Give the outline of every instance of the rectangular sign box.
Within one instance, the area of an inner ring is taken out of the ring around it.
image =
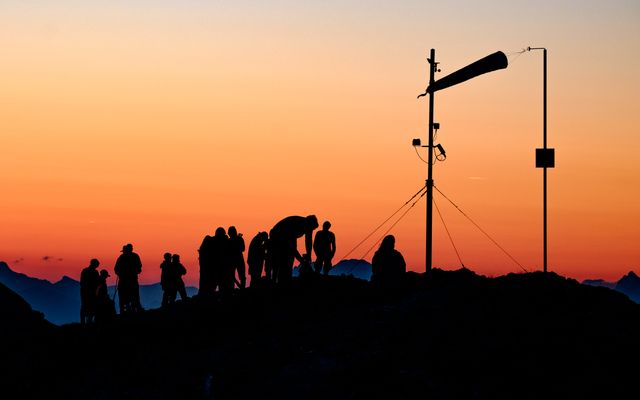
[[[544,149],[542,148],[536,148],[536,168],[555,168],[555,149],[551,148]]]

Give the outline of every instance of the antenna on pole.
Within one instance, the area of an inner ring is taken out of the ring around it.
[[[429,85],[423,94],[418,95],[418,98],[429,95],[429,115],[428,138],[428,167],[426,185],[427,202],[426,229],[426,259],[425,265],[427,274],[430,274],[432,267],[432,232],[433,210],[433,187],[434,183],[432,174],[434,147],[433,141],[434,121],[434,96],[435,92],[458,84],[482,74],[507,67],[508,63],[507,57],[503,52],[499,51],[483,58],[444,77],[435,82],[435,72],[441,72],[438,68],[438,63],[435,59],[435,49],[431,49],[428,60],[430,67]],[[413,144],[419,145],[419,139],[414,139]],[[444,155],[444,150],[440,152]]]

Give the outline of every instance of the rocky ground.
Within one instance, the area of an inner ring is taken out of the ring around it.
[[[137,315],[120,317],[105,326],[81,326],[77,324],[54,327],[26,309],[9,313],[10,301],[2,294],[2,371],[0,391],[19,394],[17,398],[109,399],[227,399],[262,398],[294,399],[537,399],[560,398],[634,398],[637,394],[637,364],[640,354],[640,306],[612,289],[588,286],[553,274],[531,273],[488,278],[464,269],[456,271],[434,270],[430,276],[409,273],[403,285],[395,290],[381,290],[362,280],[333,276],[310,281],[295,280],[291,288],[266,287],[238,291],[230,298],[192,299],[165,310],[149,310]]]

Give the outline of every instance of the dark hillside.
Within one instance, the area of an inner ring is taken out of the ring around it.
[[[414,399],[458,399],[621,398],[636,392],[636,369],[624,366],[640,356],[636,341],[640,336],[640,306],[613,290],[585,285],[553,274],[515,274],[489,279],[464,269],[450,272],[435,270],[430,278],[410,272],[403,287],[394,292],[376,290],[366,281],[344,277],[330,277],[313,282],[294,281],[294,287],[237,291],[231,299],[193,299],[166,310],[151,310],[136,316],[120,318],[106,327],[85,327],[75,324],[60,327],[49,337],[47,354],[32,355],[40,362],[28,370],[14,369],[3,388],[17,387],[28,397],[127,399],[213,398],[218,399],[270,398],[289,399]]]

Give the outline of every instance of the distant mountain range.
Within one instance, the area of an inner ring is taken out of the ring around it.
[[[47,320],[57,325],[79,322],[80,296],[79,282],[65,275],[60,281],[53,283],[47,280],[35,278],[11,270],[6,262],[0,261],[0,282],[18,294],[28,302],[32,309],[43,313]],[[636,303],[640,303],[640,277],[632,271],[616,282],[610,282],[599,279],[581,281],[585,285],[606,287],[623,293]],[[338,262],[330,272],[330,276],[350,276],[367,281],[371,278],[371,264],[365,260],[349,259]],[[140,285],[141,302],[145,309],[152,309],[160,307],[162,296],[162,289],[159,283],[147,285]],[[199,290],[195,287],[187,287],[188,296],[194,296]],[[109,294],[113,297],[115,287],[111,285]],[[292,272],[297,277],[299,265]]]
[[[640,277],[632,271],[631,271],[616,282],[609,282],[601,279],[591,280],[585,280],[581,283],[593,286],[601,286],[616,290],[628,296],[632,300],[637,303],[640,303]]]
[[[47,280],[30,277],[24,274],[16,272],[10,269],[6,262],[0,262],[0,282],[18,294],[29,303],[32,309],[43,313],[47,320],[58,325],[75,322],[79,322],[80,298],[80,286],[78,281],[67,276],[63,277],[60,281],[53,283]],[[140,285],[141,303],[145,309],[159,308],[161,304],[162,290],[160,283],[148,285]],[[190,297],[197,293],[197,287],[187,287],[187,293]],[[115,290],[115,286],[109,286],[110,296],[113,297]],[[116,296],[116,305],[118,300]]]
[[[347,260],[342,260],[333,266],[329,273],[330,276],[349,276],[368,281],[370,280],[372,273],[372,268],[370,263],[365,260],[359,259],[345,259]],[[294,268],[293,276],[298,276],[299,265]]]

